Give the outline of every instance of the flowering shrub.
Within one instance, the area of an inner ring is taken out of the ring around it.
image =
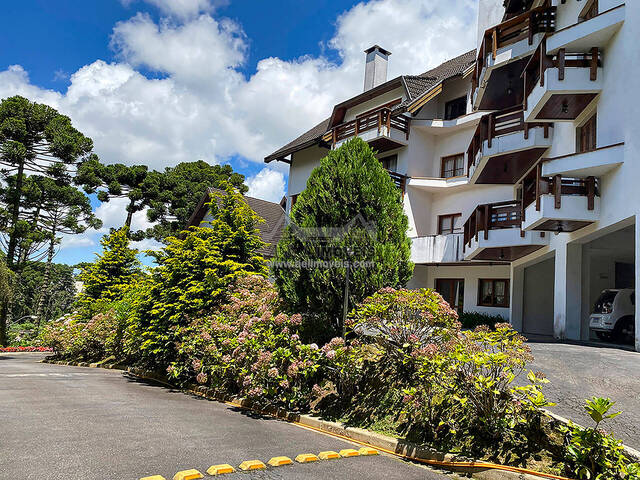
[[[313,386],[318,378],[322,377],[321,367],[336,357],[336,348],[342,347],[342,339],[336,339],[321,349],[316,344],[302,344],[298,333],[303,319],[298,314],[288,315],[281,311],[281,302],[273,286],[263,276],[245,276],[237,281],[228,301],[219,311],[209,316],[193,320],[188,326],[179,330],[176,336],[182,339],[178,346],[179,357],[166,369],[170,376],[185,382],[193,382],[214,387],[224,392],[236,394],[291,408],[307,407]]]
[[[53,350],[52,348],[39,346],[20,346],[16,347],[0,347],[0,353],[29,352],[52,352]]]
[[[387,353],[402,360],[408,351],[414,352],[416,348],[430,348],[436,344],[444,343],[455,336],[460,327],[457,321],[457,314],[439,294],[431,290],[424,289],[414,290],[385,288],[366,299],[353,311],[350,317],[350,325],[358,334],[372,337]]]

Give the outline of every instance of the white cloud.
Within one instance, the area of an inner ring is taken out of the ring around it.
[[[252,177],[249,177],[246,182],[249,189],[247,195],[269,201],[278,203],[284,195],[285,180],[282,172],[268,168],[264,168],[259,173]]]
[[[246,60],[249,42],[239,25],[230,20],[216,17],[214,5],[207,0],[147,0],[168,16],[155,23],[148,15],[139,14],[114,26],[112,45],[116,52],[117,62],[94,61],[71,75],[69,89],[63,94],[34,86],[21,66],[12,66],[0,73],[0,99],[16,93],[50,104],[70,116],[79,129],[94,139],[96,151],[105,162],[144,163],[156,169],[183,161],[202,159],[216,164],[235,154],[256,162],[327,116],[334,104],[362,90],[364,48],[377,43],[393,52],[390,62],[390,76],[406,73],[419,73],[474,46],[476,0],[451,0],[445,3],[426,0],[375,0],[360,3],[337,18],[335,35],[326,47],[339,51],[340,62],[335,64],[322,57],[308,56],[289,61],[273,57],[260,60],[254,74],[246,79],[239,70]],[[278,187],[266,196],[273,198]],[[153,78],[143,72],[154,71]]]
[[[85,232],[84,234],[72,235],[64,235],[60,244],[60,249],[80,248],[89,247],[97,245],[93,233],[95,232]]]
[[[174,16],[181,18],[187,18],[192,17],[202,12],[212,12],[214,8],[213,3],[209,0],[145,0],[146,2],[159,8],[164,14]],[[120,0],[126,6],[133,4],[135,0]]]
[[[128,199],[124,198],[114,198],[107,202],[101,203],[95,211],[95,215],[103,222],[103,226],[100,232],[104,233],[108,232],[111,228],[119,228],[123,226],[127,217],[126,207],[128,203]],[[134,214],[132,218],[131,231],[144,230],[153,225],[148,220],[146,214],[146,209]]]

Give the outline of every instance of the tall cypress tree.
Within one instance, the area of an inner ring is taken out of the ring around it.
[[[349,265],[349,307],[383,287],[403,287],[412,275],[413,266],[410,260],[410,240],[407,236],[408,220],[403,211],[401,192],[393,182],[367,143],[357,137],[327,155],[309,177],[305,190],[300,195],[291,212],[291,223],[286,229],[279,243],[272,270],[278,289],[293,311],[306,312],[307,318],[320,320],[325,331],[319,335],[335,333],[341,323],[347,269]]]

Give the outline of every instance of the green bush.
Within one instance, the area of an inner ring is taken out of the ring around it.
[[[562,430],[565,436],[566,452],[565,456],[567,474],[574,475],[579,479],[620,480],[624,479],[633,480],[640,479],[640,463],[630,463],[624,452],[622,443],[611,435],[604,432],[599,426],[603,421],[613,418],[622,412],[608,413],[614,403],[608,398],[594,398],[586,401],[585,409],[596,425],[591,428],[586,428],[570,423],[568,427],[563,427]]]
[[[119,299],[132,283],[138,280],[141,274],[140,263],[137,257],[138,251],[131,248],[127,228],[123,227],[104,236],[101,240],[103,250],[94,263],[86,264],[80,275],[80,279],[83,283],[82,291],[78,296],[76,307],[86,319],[90,318],[95,314],[101,312],[100,307],[104,303]]]
[[[129,347],[131,352],[137,351],[141,361],[150,366],[166,365],[175,359],[175,344],[180,341],[179,333],[181,328],[189,324],[190,320],[216,310],[226,301],[229,286],[244,275],[268,273],[264,259],[256,252],[265,245],[260,238],[257,226],[261,219],[251,209],[240,194],[229,186],[224,194],[213,194],[210,209],[213,218],[208,227],[193,227],[178,237],[168,237],[166,246],[160,251],[153,253],[158,266],[152,270],[146,298],[139,302],[137,314],[130,319],[129,338],[139,340],[138,344],[132,343]]]
[[[479,326],[484,325],[494,329],[495,324],[505,323],[505,319],[499,315],[493,315],[477,312],[464,312],[459,315],[459,320],[463,329],[473,329]]]

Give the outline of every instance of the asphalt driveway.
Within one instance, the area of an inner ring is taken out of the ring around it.
[[[163,387],[141,383],[125,377],[118,371],[61,366],[38,363],[42,356],[35,354],[0,354],[0,477],[41,480],[136,480],[149,475],[161,475],[170,480],[177,471],[192,468],[205,472],[210,465],[225,463],[237,466],[244,460],[258,459],[266,462],[273,456],[288,456],[354,447],[352,443],[269,418],[256,417],[223,404],[202,399]],[[258,472],[225,475],[226,479],[331,479],[442,480],[451,477],[430,469],[402,461],[392,456],[381,455],[376,457],[361,457],[286,466]]]
[[[590,426],[592,421],[583,409],[585,400],[593,396],[608,397],[616,402],[614,409],[623,413],[603,426],[606,430],[611,431],[628,446],[640,450],[640,354],[620,349],[556,343],[535,343],[530,344],[535,359],[531,369],[542,371],[551,382],[545,386],[546,397],[558,404],[549,410],[584,426]]]

